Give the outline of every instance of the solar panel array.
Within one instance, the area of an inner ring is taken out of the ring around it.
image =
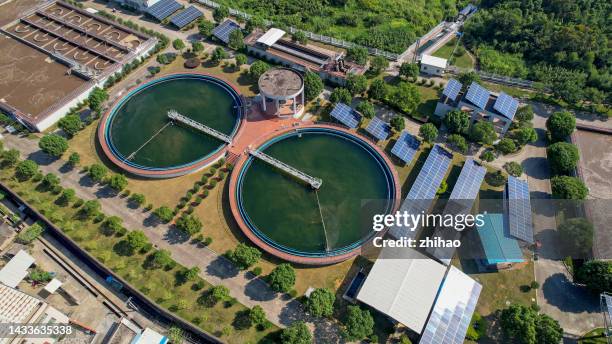
[[[217,38],[226,44],[228,44],[230,35],[233,31],[241,29],[239,25],[233,21],[229,19],[228,19],[213,29],[212,34]]]
[[[486,172],[485,168],[479,165],[472,159],[467,159],[464,164],[459,176],[451,193],[450,199],[457,200],[474,200],[477,196]]]
[[[407,164],[411,162],[414,156],[420,145],[420,142],[412,135],[405,131],[403,131],[399,138],[393,147],[391,153]]]
[[[165,19],[183,7],[183,6],[174,0],[161,0],[155,4],[147,9],[147,13],[159,21],[161,21]]]
[[[188,25],[197,19],[203,16],[203,13],[194,6],[190,6],[186,8],[186,9],[172,17],[170,20],[171,23],[180,29],[181,29]]]
[[[444,91],[443,89],[443,94],[454,101],[456,100],[461,90],[462,86],[460,82],[455,79],[450,79],[448,83],[446,85]]]
[[[480,284],[456,268],[452,265],[443,283],[433,308],[429,319],[418,344],[462,344],[465,340],[465,336],[476,306],[482,287]]]
[[[510,234],[519,239],[529,243],[534,243],[533,235],[532,216],[528,183],[525,181],[512,176],[508,177],[507,191],[508,203],[509,225]]]
[[[484,110],[488,101],[490,95],[489,91],[475,82],[472,82],[468,90],[466,95],[466,99],[479,108]]]
[[[399,211],[411,214],[417,214],[428,211],[436,195],[436,193],[450,165],[452,159],[452,155],[437,144],[434,145],[410,190],[406,198],[401,205]],[[390,234],[396,238],[404,237],[409,238],[414,238],[418,234],[417,230],[411,230],[404,226],[395,226],[390,228]]]
[[[346,126],[352,129],[356,128],[360,122],[361,118],[351,107],[343,103],[337,103],[333,110],[331,111],[330,116],[334,118]]]
[[[518,108],[519,104],[518,100],[514,98],[503,92],[501,92],[493,106],[495,110],[507,118],[512,120]]]
[[[378,140],[385,140],[389,135],[391,129],[389,125],[378,117],[374,117],[370,122],[366,128],[366,131],[376,138]]]

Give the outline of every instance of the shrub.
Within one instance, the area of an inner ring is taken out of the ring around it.
[[[131,195],[129,199],[130,201],[138,206],[140,206],[144,204],[146,200],[145,196],[143,194],[137,193],[135,193]]]
[[[79,115],[75,114],[69,114],[58,121],[58,127],[62,129],[69,137],[76,135],[83,127],[83,123],[81,120]]]
[[[171,221],[174,217],[174,213],[169,207],[165,206],[162,206],[158,208],[153,212],[155,216],[157,216],[162,222],[166,223]]]
[[[79,165],[80,161],[80,155],[76,152],[72,152],[74,153],[70,154],[68,162],[70,166],[74,167]]]
[[[181,231],[186,234],[190,237],[197,233],[201,231],[202,227],[202,223],[196,216],[190,215],[184,215],[176,220],[176,227]]]
[[[547,120],[546,123],[546,127],[553,141],[560,141],[564,140],[571,135],[575,128],[576,122],[575,117],[570,113],[566,111],[554,112]]]
[[[347,311],[346,318],[344,322],[345,327],[344,328],[343,334],[348,341],[356,341],[361,340],[373,334],[374,321],[373,318],[368,310],[362,309],[358,306],[348,306]]]
[[[227,257],[239,268],[243,270],[247,269],[258,262],[261,256],[261,252],[257,249],[249,246],[243,243],[239,243],[233,251],[228,251]]]
[[[127,238],[126,240],[130,249],[134,252],[138,251],[144,247],[145,245],[149,243],[148,239],[142,230],[135,230],[128,233]]]
[[[286,263],[284,263],[277,266],[270,274],[267,279],[271,287],[274,291],[281,292],[287,292],[293,288],[295,281],[295,271],[292,266]]]
[[[48,282],[53,278],[52,274],[41,269],[37,267],[34,270],[29,273],[28,278],[33,281],[35,282],[42,283]]]
[[[551,168],[554,172],[558,174],[563,173],[569,173],[576,168],[579,158],[579,153],[578,148],[574,145],[570,143],[562,142],[558,142],[551,145],[547,148],[547,152],[548,158]]]
[[[85,202],[84,202],[83,206],[81,210],[81,214],[86,220],[95,216],[99,213],[101,207],[99,201],[95,200],[90,200]]]
[[[588,188],[584,184],[580,179],[574,177],[564,176],[556,176],[551,179],[551,183],[552,193],[555,198],[559,199],[580,200],[585,199],[589,192]]]
[[[44,231],[44,227],[40,224],[38,223],[34,223],[34,224],[25,229],[21,230],[17,236],[17,241],[23,244],[28,244],[32,242],[38,238]]]
[[[450,146],[457,151],[463,154],[466,154],[468,150],[468,146],[467,142],[464,137],[458,134],[450,134],[447,139]]]
[[[10,149],[2,152],[2,165],[6,167],[11,167],[15,165],[18,161],[20,156],[20,152],[18,150],[14,149]]]
[[[306,308],[309,313],[314,316],[324,317],[328,317],[332,316],[333,312],[333,308],[335,300],[335,296],[334,292],[329,289],[325,288],[317,288],[311,293],[306,302]]]
[[[391,127],[397,132],[401,132],[405,127],[405,122],[403,117],[398,115],[397,115],[391,119],[390,122]]]
[[[89,167],[88,172],[89,175],[92,180],[96,182],[102,182],[108,172],[108,170],[102,165],[98,164],[94,164]]]
[[[257,276],[261,275],[262,271],[262,268],[258,266],[254,268],[251,271],[251,273],[255,275],[256,276]]]
[[[372,119],[376,114],[374,106],[371,102],[366,101],[362,101],[358,104],[357,108],[357,112],[358,111],[366,118]]]
[[[329,98],[330,101],[335,104],[340,102],[345,104],[350,105],[353,97],[348,89],[340,87],[336,87],[332,92]]]
[[[504,154],[508,154],[512,153],[516,151],[516,146],[513,140],[508,138],[502,138],[498,143],[495,148],[501,153]]]
[[[313,338],[311,333],[307,325],[302,321],[296,321],[281,331],[280,338],[282,344],[303,344],[312,343]]]
[[[504,164],[504,168],[508,173],[509,174],[515,177],[519,177],[523,174],[523,169],[521,165],[515,162],[506,162],[508,163]]]
[[[424,123],[419,129],[419,133],[420,135],[425,141],[430,143],[434,141],[438,135],[438,129],[431,123]]]
[[[123,227],[122,225],[123,221],[120,217],[116,216],[111,216],[106,219],[106,220],[102,226],[103,231],[106,235],[110,235],[114,234],[119,231]]]
[[[483,152],[480,157],[481,159],[487,162],[491,162],[495,160],[495,155],[492,151],[488,150],[487,150]]]
[[[118,192],[122,191],[126,187],[128,183],[127,179],[124,175],[120,174],[116,174],[112,175],[109,181],[109,185],[114,191]]]
[[[59,185],[60,181],[59,177],[58,177],[52,173],[48,173],[42,178],[41,183],[42,185],[45,189],[50,190],[54,189],[55,187]]]
[[[60,197],[58,198],[58,202],[60,205],[64,205],[64,206],[75,200],[75,191],[72,189],[64,189]]]

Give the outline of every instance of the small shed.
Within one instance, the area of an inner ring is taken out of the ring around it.
[[[443,75],[447,66],[447,59],[425,54],[423,54],[421,58],[421,65],[420,69],[422,73],[439,76]]]
[[[16,288],[21,281],[26,277],[28,273],[28,269],[36,260],[26,252],[24,250],[20,250],[0,271],[0,282],[7,286],[12,288]]]
[[[53,278],[44,288],[44,290],[50,294],[52,294],[54,293],[62,286],[62,282],[59,280],[55,278]]]

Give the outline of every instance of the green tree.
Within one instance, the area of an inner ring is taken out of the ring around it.
[[[448,136],[447,140],[450,146],[458,152],[464,154],[466,154],[468,150],[468,146],[467,142],[464,137],[458,134],[452,134]]]
[[[239,67],[246,64],[248,61],[248,59],[246,55],[244,54],[236,54],[235,57],[236,65]]]
[[[481,159],[487,162],[491,162],[495,160],[495,155],[491,150],[487,150],[483,152],[480,157]]]
[[[95,113],[99,112],[102,108],[102,104],[108,99],[108,94],[104,89],[97,87],[92,90],[92,91],[88,97],[88,100],[89,108]]]
[[[578,282],[585,284],[588,288],[597,293],[612,292],[612,262],[597,260],[590,260],[585,263],[579,268],[577,269],[575,277]]]
[[[123,190],[127,187],[128,183],[127,179],[124,175],[120,174],[115,174],[111,176],[109,180],[109,184],[108,184],[114,191],[119,192]]]
[[[296,31],[292,36],[293,41],[298,42],[304,45],[308,43],[308,39],[306,35],[303,31]]]
[[[199,41],[195,41],[193,42],[192,43],[192,51],[197,54],[198,53],[202,52],[204,49],[204,45]]]
[[[15,165],[19,160],[20,156],[20,152],[18,150],[14,149],[9,149],[9,150],[2,152],[2,164],[7,167],[11,167]]]
[[[176,220],[176,227],[181,231],[186,234],[190,237],[200,232],[202,228],[202,224],[200,220],[196,216],[187,214],[183,214],[181,217]]]
[[[443,120],[444,124],[448,128],[449,132],[459,134],[463,134],[467,133],[470,125],[470,115],[466,112],[459,110],[453,110],[446,114]]]
[[[79,153],[75,152],[74,152],[70,154],[68,161],[69,165],[73,167],[78,166],[80,162],[80,157]]]
[[[176,343],[178,344],[183,343],[183,336],[184,334],[182,329],[176,326],[172,326],[168,331],[167,335],[170,342],[171,343]]]
[[[391,117],[390,124],[391,126],[395,131],[400,132],[405,128],[405,124],[404,117],[397,115],[392,118]]]
[[[307,71],[304,76],[304,93],[306,100],[312,100],[318,97],[323,90],[324,86],[322,79],[319,75],[311,71]]]
[[[513,162],[508,162],[504,164],[504,168],[507,172],[509,174],[515,177],[519,177],[523,174],[523,169],[521,165],[517,163],[512,161]]]
[[[589,192],[588,188],[584,184],[580,179],[574,177],[564,176],[556,176],[551,179],[551,186],[553,197],[559,199],[577,200],[581,200],[585,199]]]
[[[330,101],[335,104],[341,102],[350,105],[353,97],[352,96],[350,92],[350,91],[345,88],[339,87],[338,87],[334,89],[330,95]]]
[[[346,316],[344,323],[345,327],[343,333],[346,339],[350,341],[359,341],[373,334],[374,321],[372,316],[368,310],[360,308],[359,306],[348,306]]]
[[[88,173],[91,179],[96,182],[102,182],[107,174],[108,172],[107,168],[102,165],[98,164],[93,164],[88,168]]]
[[[230,15],[228,6],[221,5],[213,11],[213,19],[218,23],[220,23],[226,18]]]
[[[537,344],[536,337],[537,336],[536,323],[538,316],[537,312],[531,308],[523,305],[515,304],[501,311],[500,323],[504,336],[509,339],[514,339],[523,344]]]
[[[363,116],[370,119],[374,117],[376,113],[375,109],[373,104],[367,101],[361,101],[357,106],[357,111],[361,113]]]
[[[99,201],[95,200],[87,200],[83,205],[81,209],[81,213],[82,215],[85,219],[89,219],[99,214],[101,207]]]
[[[307,325],[302,321],[295,321],[289,326],[282,330],[280,336],[280,340],[282,344],[310,344],[314,341],[311,333]]]
[[[126,240],[128,244],[130,249],[134,252],[138,251],[150,242],[142,230],[135,230],[128,233]]]
[[[392,88],[391,94],[389,96],[389,102],[394,106],[404,113],[409,114],[413,112],[417,107],[420,102],[420,94],[416,86],[412,84],[405,82],[400,82],[396,87]]]
[[[186,281],[192,281],[196,280],[199,275],[200,271],[200,268],[196,266],[185,270],[183,275],[182,278]]]
[[[257,249],[253,247],[247,245],[243,243],[239,243],[233,251],[229,251],[227,255],[230,260],[241,269],[245,270],[252,266],[258,262],[261,256],[261,252]]]
[[[367,90],[368,86],[368,82],[367,78],[363,75],[358,75],[350,73],[347,78],[346,83],[346,87],[353,96],[358,95],[363,93]]]
[[[215,25],[214,23],[202,17],[198,23],[198,28],[199,34],[205,38],[209,38],[212,34],[213,28],[214,30]]]
[[[109,216],[104,222],[102,226],[103,228],[103,233],[107,235],[111,235],[117,233],[123,229],[123,221],[120,217],[116,216]]]
[[[279,292],[288,292],[294,286],[296,277],[295,272],[292,266],[286,263],[283,263],[274,268],[274,269],[267,278],[268,282],[273,290]]]
[[[230,294],[228,288],[222,285],[219,285],[215,286],[211,289],[210,294],[211,297],[214,302],[215,303],[224,301],[228,299]]]
[[[520,122],[521,123],[527,123],[532,121],[534,117],[534,113],[533,109],[531,105],[526,105],[519,108],[516,113],[514,119]]]
[[[470,133],[470,137],[472,141],[482,144],[486,145],[490,145],[496,140],[497,136],[492,123],[488,121],[480,121],[471,126]]]
[[[438,130],[433,123],[424,123],[419,129],[419,134],[425,141],[430,143],[434,142],[434,141],[438,135]]]
[[[563,338],[563,330],[560,325],[558,321],[545,314],[539,314],[536,323],[536,337],[537,343],[546,344],[553,344],[560,343]]]
[[[389,62],[385,57],[381,56],[376,56],[371,59],[370,65],[370,69],[373,73],[377,75],[389,67]]]
[[[532,143],[536,141],[537,141],[537,134],[534,128],[530,127],[521,127],[521,128],[514,130],[510,133],[512,137],[518,144],[522,146],[528,143]]]
[[[244,36],[241,30],[235,30],[230,33],[229,37],[228,46],[233,49],[235,50],[239,50],[243,48],[245,44],[244,41]]]
[[[47,134],[40,139],[39,144],[39,148],[44,152],[54,157],[60,157],[68,148],[68,144],[67,140],[63,137],[56,134]]]
[[[158,269],[160,268],[164,268],[172,266],[174,262],[171,257],[170,251],[163,249],[154,252],[150,257],[152,257],[148,261],[149,267]]]
[[[496,147],[495,145],[496,150],[505,155],[505,154],[509,154],[515,152],[517,148],[513,140],[508,138],[503,138],[497,143]]]
[[[258,81],[262,74],[263,75],[270,68],[268,64],[262,61],[258,60],[251,64],[250,68],[249,69],[249,74],[252,80],[257,81]]]
[[[384,80],[380,79],[377,79],[373,80],[368,91],[368,96],[369,98],[382,101],[386,99],[388,95],[389,91],[389,89]]]
[[[413,63],[403,62],[405,63],[402,63],[399,69],[399,75],[406,78],[417,78],[419,74],[419,67],[417,64]]]
[[[256,15],[252,15],[247,21],[246,23],[246,27],[245,27],[247,31],[251,32],[255,29],[259,28],[260,29],[264,29],[266,25],[264,19],[261,17]]]
[[[252,324],[254,324],[260,326],[265,326],[264,324],[267,322],[266,315],[262,307],[258,305],[255,305],[249,312],[249,318]]]
[[[211,56],[211,60],[216,64],[218,64],[224,59],[228,58],[228,55],[226,51],[221,47],[216,47]]]
[[[62,129],[69,137],[76,135],[83,127],[83,123],[81,120],[79,115],[75,114],[69,114],[64,117],[58,122],[58,127]]]
[[[21,230],[17,236],[17,241],[23,244],[29,244],[31,243],[39,237],[44,231],[44,227],[40,224],[38,222],[33,224],[25,229]]]
[[[350,61],[354,62],[360,65],[364,65],[367,63],[368,53],[367,49],[366,48],[358,47],[355,47],[347,49],[347,53],[346,58]]]
[[[589,221],[584,218],[571,218],[566,220],[559,226],[558,230],[560,235],[564,239],[562,244],[568,253],[566,255],[576,258],[581,258],[589,254],[591,251],[593,243],[594,227]]]
[[[66,205],[72,202],[76,199],[76,194],[74,190],[69,188],[63,190],[59,198],[58,199],[58,203],[61,205]]]
[[[569,173],[576,168],[579,158],[579,153],[578,148],[574,145],[570,143],[564,142],[558,142],[551,145],[547,148],[547,152],[548,160],[553,171],[558,174]]]
[[[59,177],[52,173],[47,173],[42,179],[41,183],[44,188],[48,190],[52,190],[53,189],[58,185],[60,184],[60,181]]]
[[[173,48],[178,51],[182,53],[183,49],[186,47],[184,42],[179,38],[176,38],[172,43]]]
[[[317,288],[311,293],[306,302],[306,308],[309,313],[314,316],[323,317],[331,317],[333,313],[334,305],[336,298],[334,292],[329,289],[325,288]]]
[[[165,206],[161,206],[154,210],[153,214],[158,217],[161,221],[165,223],[169,222],[173,219],[175,214],[174,213],[169,207]]]
[[[15,175],[19,181],[24,181],[29,179],[33,177],[38,171],[38,164],[31,160],[25,160],[18,163],[15,169]]]
[[[462,83],[463,87],[463,90],[465,90],[473,83],[471,82],[475,82],[479,83],[480,82],[480,78],[478,74],[473,71],[469,71],[471,72],[461,73],[458,77],[458,81]]]
[[[547,120],[546,123],[546,127],[553,141],[562,141],[572,134],[575,128],[576,124],[575,117],[570,113],[566,111],[554,112]]]

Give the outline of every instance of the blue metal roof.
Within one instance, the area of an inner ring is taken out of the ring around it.
[[[503,214],[484,214],[484,224],[477,227],[477,232],[481,242],[484,251],[486,264],[491,265],[502,263],[518,263],[524,261],[523,255],[516,239],[510,236]]]

